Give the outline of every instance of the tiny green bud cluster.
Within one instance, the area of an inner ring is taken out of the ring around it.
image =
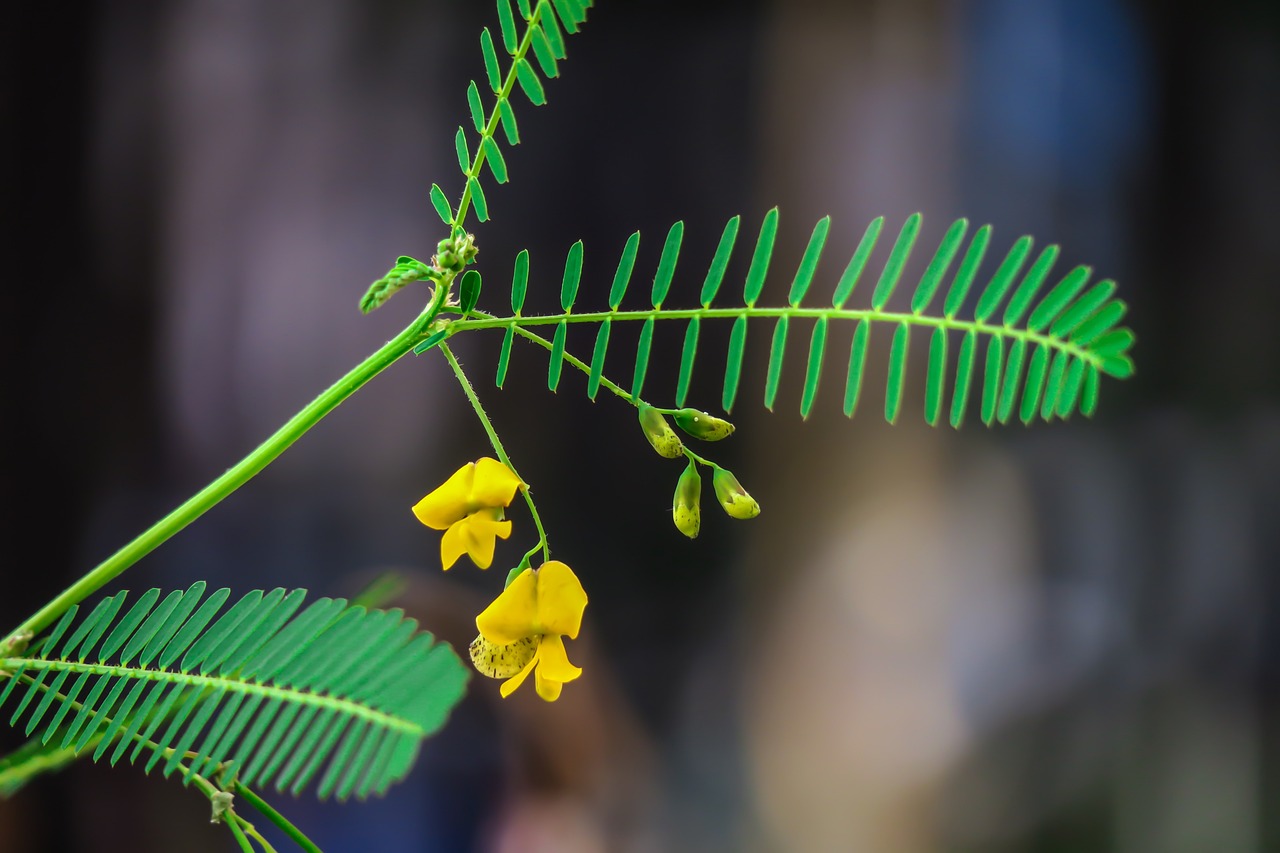
[[[474,235],[460,231],[439,242],[436,255],[432,259],[432,266],[439,275],[431,276],[437,280],[447,277],[451,278],[461,273],[466,266],[473,262],[478,252],[475,242]]]

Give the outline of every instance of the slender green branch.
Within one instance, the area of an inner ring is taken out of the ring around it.
[[[452,321],[449,327],[452,333],[473,329],[516,327],[517,332],[525,326],[554,325],[561,322],[576,323],[591,323],[611,319],[615,322],[624,321],[698,319],[777,318],[781,317],[838,320],[858,320],[939,328],[964,332],[973,331],[980,335],[1026,341],[1030,345],[1036,344],[1063,351],[1095,367],[1101,367],[1102,359],[1097,354],[1065,339],[1016,327],[956,319],[952,317],[861,309],[741,306],[721,308],[670,309],[666,308],[622,311],[608,311],[537,316],[485,317]],[[623,392],[620,396],[631,397]]]
[[[115,578],[168,539],[247,482],[354,392],[411,350],[425,335],[425,331],[442,307],[448,289],[447,284],[441,284],[432,302],[414,322],[322,393],[243,459],[196,494],[70,586],[15,629],[10,636],[38,633],[51,624],[64,612]]]
[[[236,779],[232,787],[234,793],[243,799],[273,823],[301,848],[309,853],[322,853],[321,849],[301,831],[270,805],[260,796]]]
[[[233,822],[242,824],[246,833],[261,845],[265,853],[277,853],[276,849],[258,831],[254,825],[239,815],[232,812],[232,818]]]
[[[519,61],[525,57],[531,47],[534,29],[550,0],[539,0],[527,24],[526,31],[518,45],[516,52],[512,58],[512,62],[480,139],[494,136],[500,123],[500,104],[509,98],[517,81],[517,68]],[[480,172],[487,155],[486,149],[482,141],[466,174],[463,194],[451,225],[451,230],[461,228],[472,201],[471,180],[479,178]]]
[[[240,822],[234,814],[232,812],[226,816],[225,821],[242,850],[248,853],[254,853],[253,847],[248,840],[240,826]]]
[[[491,444],[500,461],[509,468],[524,482],[508,456],[495,430],[463,369],[447,344],[441,342],[438,347],[444,355],[457,378],[489,438]],[[526,485],[520,490],[529,509],[539,536],[539,545],[532,549],[529,554],[536,552],[540,547],[544,553],[544,560],[550,560],[550,552],[545,531],[535,504],[530,494],[530,488]]]

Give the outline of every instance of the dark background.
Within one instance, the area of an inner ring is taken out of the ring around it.
[[[601,306],[626,236],[643,232],[634,288],[643,295],[670,223],[687,223],[671,304],[692,304],[725,219],[744,216],[729,294],[765,211],[781,206],[779,244],[764,301],[781,302],[814,221],[834,216],[813,299],[833,284],[870,218],[888,217],[873,271],[907,214],[925,214],[914,275],[953,217],[994,225],[991,266],[1022,233],[1064,247],[1056,275],[1081,262],[1118,281],[1139,339],[1133,380],[1104,382],[1098,416],[1062,424],[930,430],[919,419],[924,349],[913,349],[905,415],[892,428],[880,418],[883,379],[870,380],[855,420],[840,417],[844,339],[834,333],[824,385],[808,423],[797,417],[802,349],[795,343],[774,414],[759,406],[768,327],[753,328],[733,439],[712,449],[764,505],[760,519],[736,523],[707,505],[701,537],[690,543],[669,524],[669,497],[680,466],[652,455],[621,401],[588,402],[579,374],[546,391],[544,353],[520,348],[502,393],[491,386],[499,336],[461,338],[456,346],[523,477],[533,486],[557,556],[575,567],[592,598],[583,635],[569,650],[587,673],[550,706],[525,689],[504,703],[481,677],[408,779],[384,800],[365,804],[276,803],[327,850],[1280,851],[1277,656],[1280,310],[1280,13],[1273,2],[1230,2],[1184,14],[1163,4],[1089,0],[1034,2],[617,2],[599,3],[539,109],[515,99],[523,143],[506,153],[512,184],[486,187],[493,221],[476,227],[486,307],[501,311],[514,253],[528,247],[533,260],[528,311],[554,311],[567,246],[586,242],[582,305]],[[410,321],[425,294],[411,289],[366,319],[354,307],[367,284],[402,254],[429,258],[441,229],[426,195],[432,181],[457,194],[452,132],[466,118],[465,82],[484,79],[477,34],[497,22],[489,2],[180,2],[16,4],[0,27],[3,209],[9,298],[4,302],[3,617],[13,624],[241,457],[303,404]],[[111,588],[280,585],[347,597],[383,569],[406,574],[405,608],[459,648],[533,528],[522,508],[493,572],[437,570],[437,535],[416,524],[407,507],[488,445],[441,359],[408,357],[361,391],[252,482],[146,559]],[[161,779],[85,763],[0,802],[0,851],[232,850],[201,796]],[[691,402],[714,410],[726,329],[706,329]],[[646,397],[670,404],[680,331],[659,332]],[[607,372],[629,380],[628,337],[617,334]],[[872,377],[882,377],[885,344],[873,339]],[[587,357],[587,332],[569,347]]]

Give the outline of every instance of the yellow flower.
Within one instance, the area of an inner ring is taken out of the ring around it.
[[[471,645],[471,658],[480,672],[491,677],[508,679],[500,686],[501,696],[508,697],[533,671],[537,694],[547,701],[555,701],[560,695],[563,684],[578,678],[583,671],[569,662],[562,637],[577,638],[588,599],[580,582],[568,565],[558,561],[547,561],[539,570],[525,569],[475,621],[481,635]]]
[[[517,490],[524,485],[511,469],[495,459],[483,457],[475,462],[463,466],[442,485],[427,495],[412,508],[415,515],[423,524],[433,529],[446,531],[441,541],[441,557],[444,570],[448,570],[462,554],[467,553],[478,567],[486,570],[492,563],[496,538],[509,538],[512,522],[504,520],[503,509],[511,503]]]

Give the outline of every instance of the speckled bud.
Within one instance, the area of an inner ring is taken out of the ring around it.
[[[638,414],[640,423],[648,441],[661,456],[668,458],[675,458],[680,456],[684,450],[679,438],[660,412],[647,405],[641,405]]]
[[[502,679],[515,676],[533,659],[538,647],[539,637],[526,637],[507,645],[497,645],[478,635],[469,646],[470,657],[477,671],[489,677]]]
[[[734,474],[727,470],[716,466],[713,473],[713,487],[718,501],[729,516],[739,519],[752,519],[760,513],[760,505],[741,485]]]
[[[691,460],[678,482],[673,501],[673,518],[675,526],[685,535],[691,539],[696,538],[700,530],[700,512],[701,478],[694,464]]]
[[[712,416],[708,413],[691,408],[683,408],[673,413],[673,417],[678,427],[688,434],[701,440],[710,441],[715,441],[725,438],[734,432],[735,426],[726,420]]]

